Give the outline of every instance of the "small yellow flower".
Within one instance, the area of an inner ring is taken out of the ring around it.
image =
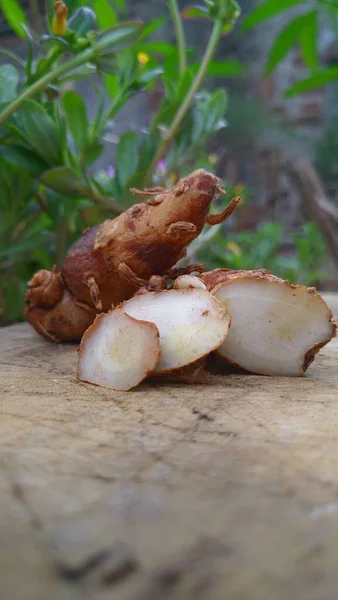
[[[214,154],[210,154],[209,157],[210,164],[213,166],[217,163],[218,158],[217,154],[213,153]]]
[[[241,254],[241,250],[239,246],[236,242],[232,241],[230,241],[229,243],[228,241],[227,248],[236,256],[240,256]]]
[[[137,56],[138,58],[139,63],[144,66],[145,65],[147,64],[150,58],[149,58],[148,54],[147,54],[143,52],[139,52]]]
[[[52,25],[52,30],[55,35],[62,36],[66,33],[67,29],[67,23],[68,9],[62,0],[57,0],[54,4],[54,15]]]

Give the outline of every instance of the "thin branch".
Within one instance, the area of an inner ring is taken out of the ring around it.
[[[192,84],[189,90],[177,112],[163,140],[156,153],[145,177],[144,187],[147,187],[151,181],[153,173],[158,163],[163,157],[174,138],[193,101],[196,94],[204,80],[208,66],[214,55],[222,33],[222,21],[219,17],[214,23],[213,29],[204,55],[200,67]]]
[[[27,88],[22,91],[3,111],[0,115],[0,125],[3,125],[9,118],[14,113],[20,108],[25,100],[45,90],[47,86],[59,78],[59,77],[92,60],[96,53],[96,49],[90,48],[68,61],[53,70],[50,71],[40,79],[39,79]]]
[[[169,7],[175,30],[176,35],[178,52],[179,64],[179,70],[180,74],[184,73],[187,67],[186,54],[186,45],[184,32],[183,25],[178,5],[176,0],[169,0]]]
[[[307,217],[316,223],[322,235],[326,242],[332,258],[337,268],[338,266],[338,209],[327,197],[322,183],[318,174],[309,160],[300,160],[295,162],[287,161],[283,164],[283,169],[295,186],[299,193],[301,200],[303,210]]]

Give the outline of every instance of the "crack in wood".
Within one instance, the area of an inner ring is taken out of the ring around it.
[[[122,542],[117,542],[113,547],[98,550],[94,553],[90,554],[81,562],[77,564],[70,564],[64,561],[56,560],[56,566],[61,576],[65,579],[71,581],[79,581],[90,577],[90,584],[93,586],[101,585],[110,586],[116,584],[135,573],[139,568],[139,563],[132,549],[126,544]]]
[[[216,566],[219,560],[223,561],[233,553],[232,548],[224,544],[219,539],[208,537],[203,537],[178,556],[168,560],[167,564],[153,571],[148,578],[148,581],[142,590],[134,596],[133,600],[173,600],[176,598],[181,598],[185,600],[194,600],[206,598],[206,593],[211,591],[215,583],[218,576]]]

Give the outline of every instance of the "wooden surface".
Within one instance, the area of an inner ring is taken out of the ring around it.
[[[241,375],[214,375],[208,386],[144,384],[134,392],[116,393],[76,382],[76,347],[69,345],[53,345],[37,337],[26,324],[0,330],[1,452],[0,495],[0,597],[6,600],[109,600],[338,600],[338,341],[333,341],[322,351],[304,378],[288,379]],[[338,298],[332,295],[328,301],[338,315]]]

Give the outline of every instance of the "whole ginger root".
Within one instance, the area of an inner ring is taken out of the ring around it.
[[[233,199],[221,214],[209,214],[210,205],[213,199],[223,193],[220,179],[201,169],[182,179],[170,190],[156,188],[142,192],[131,190],[135,193],[150,197],[147,202],[134,205],[116,218],[105,222],[86,231],[69,251],[60,274],[43,270],[36,273],[27,286],[25,316],[38,333],[54,341],[78,341],[92,322],[98,312],[107,311],[113,306],[133,296],[136,291],[147,283],[153,275],[163,276],[184,256],[189,243],[199,235],[205,224],[216,224],[228,219],[239,202],[238,198]]]

